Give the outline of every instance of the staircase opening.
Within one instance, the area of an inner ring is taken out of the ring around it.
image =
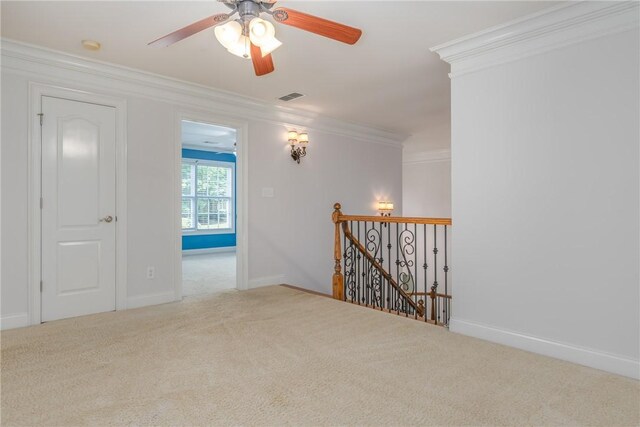
[[[333,298],[438,325],[448,326],[451,313],[451,298],[450,243],[452,222],[450,218],[428,218],[344,215],[341,211],[341,204],[335,203],[332,218],[335,225],[334,240],[334,251]]]

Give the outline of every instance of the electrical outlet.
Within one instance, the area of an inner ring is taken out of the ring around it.
[[[151,266],[148,266],[147,271],[147,279],[154,279],[155,277],[155,267]]]

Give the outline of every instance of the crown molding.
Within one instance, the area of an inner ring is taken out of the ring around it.
[[[451,154],[450,149],[440,149],[438,150],[434,150],[419,152],[407,153],[403,153],[403,164],[416,164],[449,161],[451,160]]]
[[[94,89],[98,87],[113,93],[138,96],[170,103],[180,106],[200,108],[219,113],[229,117],[257,120],[314,130],[370,142],[400,147],[408,135],[377,129],[367,126],[344,121],[311,112],[273,104],[230,92],[119,65],[95,60],[5,38],[0,38],[1,67],[3,71],[13,71],[34,79],[43,79],[58,84],[72,84]]]
[[[587,1],[571,2],[547,9],[434,47],[430,49],[451,65],[450,78],[459,76],[493,66],[513,61],[583,41],[634,29],[639,26],[640,3],[632,0],[617,2],[595,2]]]

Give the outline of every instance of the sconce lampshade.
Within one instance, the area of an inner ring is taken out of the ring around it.
[[[298,135],[297,131],[289,131],[288,134],[288,140],[291,145],[293,145],[297,143],[298,141]]]
[[[304,146],[305,146],[309,143],[308,134],[305,132],[298,134],[298,143]]]
[[[394,206],[392,202],[384,201],[379,201],[378,204],[378,210],[384,212],[393,210]]]

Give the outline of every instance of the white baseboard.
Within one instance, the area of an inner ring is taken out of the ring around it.
[[[273,276],[263,277],[249,280],[249,289],[257,288],[266,286],[275,285],[279,285],[284,283],[284,275],[277,275]]]
[[[161,304],[167,303],[171,302],[176,301],[176,295],[174,291],[172,291],[154,294],[145,295],[130,297],[127,298],[127,309],[137,308],[142,307]]]
[[[466,320],[451,318],[449,327],[450,331],[464,335],[470,336],[497,343],[540,354],[590,367],[617,374],[636,379],[640,379],[640,361],[608,353],[553,341],[493,327]]]
[[[217,253],[236,252],[236,247],[235,246],[231,247],[223,247],[211,248],[195,249],[183,250],[182,253],[183,256],[197,255],[213,253]]]
[[[0,329],[3,330],[24,327],[30,324],[29,320],[29,316],[26,312],[24,313],[18,313],[14,314],[4,315],[0,317]]]

